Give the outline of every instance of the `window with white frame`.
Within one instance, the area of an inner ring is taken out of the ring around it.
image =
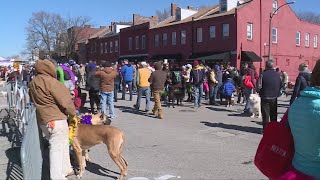
[[[142,40],[141,47],[142,49],[146,49],[146,35],[142,35],[141,40]]]
[[[181,43],[182,45],[186,44],[186,30],[182,30],[181,33]]]
[[[278,8],[278,1],[277,0],[273,0],[273,13],[276,14],[277,14],[277,11],[276,11]]]
[[[162,40],[163,38],[163,47],[167,46],[167,40],[168,38],[167,33],[163,33]]]
[[[159,34],[156,34],[155,37],[155,47],[159,47]]]
[[[132,37],[129,37],[128,40],[128,49],[131,50],[132,50]]]
[[[119,47],[118,42],[118,40],[117,40],[113,43],[115,44],[115,48],[114,51],[117,52],[118,52],[118,47],[119,49],[118,45]]]
[[[252,40],[253,38],[253,24],[252,23],[248,23],[247,26],[247,38],[248,40]]]
[[[278,41],[278,29],[277,28],[273,28],[272,31],[272,43],[277,43]]]
[[[298,32],[296,32],[296,45],[299,46],[300,46],[301,42],[301,34],[298,30]]]
[[[305,38],[305,46],[308,47],[310,46],[310,34],[308,33],[306,33]]]
[[[172,32],[172,36],[171,41],[172,39],[172,45],[176,45],[176,32]]]
[[[210,39],[215,39],[216,37],[216,26],[210,26],[209,29],[209,35]]]
[[[105,53],[108,53],[108,44],[109,43],[105,42]]]
[[[228,39],[229,37],[229,24],[223,24],[223,39]]]
[[[139,36],[136,36],[135,39],[135,48],[138,49],[139,49]]]
[[[318,46],[318,35],[314,35],[314,48],[317,48]]]
[[[203,33],[202,28],[197,28],[197,42],[199,43],[203,42]]]
[[[100,54],[103,54],[104,52],[104,44],[102,43],[100,43]]]
[[[110,44],[110,53],[114,52],[113,51],[113,42],[108,43]]]

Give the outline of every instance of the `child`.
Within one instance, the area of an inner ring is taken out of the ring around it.
[[[224,84],[223,87],[222,91],[227,101],[227,103],[226,107],[232,107],[231,99],[234,91],[235,91],[235,87],[233,83],[232,84],[232,79],[230,78],[228,78]]]
[[[76,111],[76,114],[79,115],[79,111],[81,106],[81,100],[78,96],[78,91],[77,89],[73,89],[75,90],[71,91],[72,99],[73,100]]]

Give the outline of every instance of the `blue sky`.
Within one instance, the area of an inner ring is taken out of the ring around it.
[[[190,5],[197,7],[201,5],[210,5],[217,4],[219,0],[114,0],[38,0],[0,0],[0,56],[5,57],[18,54],[25,48],[25,29],[28,20],[31,16],[33,12],[41,11],[45,11],[58,13],[64,16],[88,16],[92,17],[92,23],[97,26],[104,25],[109,25],[111,21],[131,21],[133,13],[138,13],[142,15],[149,16],[154,15],[156,10],[162,10],[169,7],[171,2],[174,2],[183,7]],[[320,0],[296,0],[296,3],[292,6],[295,11],[307,11],[320,12]]]

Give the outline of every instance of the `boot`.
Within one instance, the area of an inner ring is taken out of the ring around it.
[[[159,119],[163,119],[164,117],[163,118],[163,114],[162,110],[159,110],[157,118],[158,116]]]
[[[153,115],[158,116],[158,110],[153,109],[152,112]]]

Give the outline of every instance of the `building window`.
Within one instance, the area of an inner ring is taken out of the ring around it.
[[[172,32],[172,45],[176,45],[176,32]]]
[[[181,43],[182,45],[186,44],[186,30],[182,30],[184,31],[181,31]]]
[[[277,28],[273,28],[272,31],[272,43],[277,43],[278,41],[278,33]]]
[[[296,45],[299,46],[300,46],[301,38],[301,34],[302,33],[298,32],[296,34]]]
[[[306,33],[305,40],[305,46],[308,47],[310,46],[310,34],[308,33]]]
[[[156,34],[155,37],[155,47],[159,47],[159,34]]]
[[[227,0],[221,0],[220,3],[221,9],[220,9],[222,12],[227,11]]]
[[[118,40],[117,40],[114,42],[115,46],[115,50],[113,51],[118,52]]]
[[[146,35],[142,35],[141,40],[142,40],[142,44],[141,48],[144,49],[146,49]]]
[[[248,40],[252,40],[253,38],[253,24],[252,23],[248,23],[247,26],[247,38]]]
[[[136,36],[135,39],[135,48],[138,49],[139,49],[139,36]]]
[[[113,42],[110,42],[110,53],[114,52],[113,51]]]
[[[223,24],[223,39],[228,39],[229,37],[229,24]]]
[[[277,11],[276,11],[278,8],[278,2],[279,1],[275,0],[273,2],[273,13],[276,14],[277,14]]]
[[[202,34],[203,36],[202,28],[197,28],[197,41],[198,43],[203,42],[203,37]]]
[[[108,44],[109,43],[105,42],[105,53],[108,53]]]
[[[128,49],[131,50],[132,50],[132,37],[129,37],[128,40]]]
[[[286,66],[290,66],[290,59],[286,59]]]
[[[318,35],[314,35],[314,48],[317,48],[318,46]]]
[[[100,43],[100,54],[103,54],[104,52],[104,44],[102,43]]]
[[[209,28],[209,32],[210,34],[209,35],[210,39],[215,39],[216,37],[216,26],[210,26]]]
[[[163,33],[163,47],[167,46],[167,40],[168,36],[167,38],[167,33]]]

